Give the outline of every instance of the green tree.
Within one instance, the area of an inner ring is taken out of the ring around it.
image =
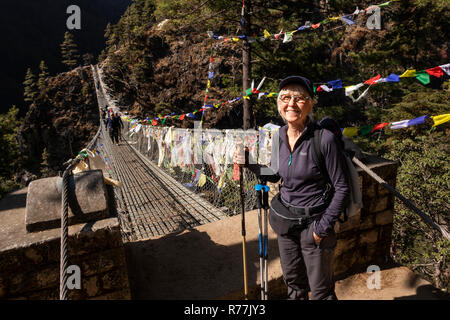
[[[40,166],[41,179],[42,178],[49,177],[52,175],[52,171],[50,168],[48,160],[49,159],[49,155],[47,151],[47,148],[44,148],[44,149],[41,156],[42,160]]]
[[[37,87],[42,91],[45,87],[46,85],[46,81],[49,76],[48,68],[47,67],[44,61],[42,60],[39,67],[40,72],[39,75],[37,83]]]
[[[19,153],[17,139],[17,133],[20,125],[20,121],[17,116],[19,111],[18,107],[12,106],[6,114],[0,114],[0,144],[2,147],[2,152],[0,152],[0,199],[5,194],[20,186],[12,180],[13,175],[18,169],[20,164],[19,159]]]
[[[75,43],[73,35],[67,31],[66,32],[64,38],[64,40],[61,45],[61,53],[62,59],[63,57],[62,63],[71,69],[76,67],[78,65],[80,56],[78,52],[78,49],[76,43]]]
[[[30,68],[28,68],[26,73],[25,80],[23,83],[24,87],[24,101],[30,103],[34,102],[34,101],[38,94],[37,85],[35,76]]]

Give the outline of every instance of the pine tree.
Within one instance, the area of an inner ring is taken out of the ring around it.
[[[39,90],[43,90],[45,87],[46,81],[49,76],[48,68],[47,67],[44,61],[42,60],[39,67],[40,71],[37,83],[37,88],[38,86]]]
[[[50,168],[48,158],[49,160],[49,155],[47,151],[47,148],[44,148],[42,154],[42,161],[40,165],[40,168],[41,178],[50,177],[52,173],[52,171]]]
[[[62,42],[61,47],[61,51],[62,59],[63,57],[62,63],[72,69],[76,67],[78,64],[80,56],[78,52],[78,49],[72,34],[68,32],[65,33],[63,44]]]
[[[30,103],[34,102],[34,101],[38,94],[37,85],[35,76],[31,70],[32,69],[28,68],[26,73],[25,80],[23,83],[24,87],[24,101]]]

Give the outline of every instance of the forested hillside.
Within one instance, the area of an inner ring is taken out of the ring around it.
[[[450,14],[449,2],[428,0],[380,2],[381,28],[369,30],[366,23],[371,14],[350,15],[371,5],[374,1],[270,1],[254,0],[244,2],[250,15],[249,36],[256,40],[251,43],[251,78],[256,84],[266,76],[261,92],[276,91],[278,80],[290,74],[301,74],[311,79],[317,87],[332,80],[341,79],[344,87],[361,83],[376,76],[387,77],[391,74],[402,75],[407,69],[424,70],[449,63],[448,31]],[[107,46],[100,57],[100,62],[107,72],[109,85],[125,110],[142,119],[189,113],[203,107],[209,72],[213,72],[208,90],[207,103],[213,105],[242,96],[242,38],[241,9],[244,1],[136,0],[116,25],[108,26],[106,33]],[[364,150],[399,162],[397,185],[398,189],[443,226],[449,227],[450,180],[449,169],[449,122],[432,128],[433,121],[429,118],[425,124],[396,130],[385,128],[370,135],[358,135],[353,138]],[[425,115],[432,116],[450,113],[448,73],[440,77],[430,76],[429,83],[419,81],[415,77],[403,78],[399,82],[374,85],[362,98],[355,102],[340,90],[330,93],[318,92],[316,118],[331,114],[344,127],[359,127],[416,118]],[[409,265],[412,269],[422,273],[440,287],[448,287],[450,251],[448,241],[445,241],[398,201],[396,205],[393,248],[392,254],[397,262]],[[242,126],[242,101],[204,113],[203,126],[218,128],[237,128]],[[256,94],[251,97],[254,117],[253,126],[261,126],[270,121],[280,124],[274,99],[266,98],[258,99]],[[193,121],[183,116],[184,120],[168,118],[164,124],[179,127],[192,127]],[[304,29],[289,36],[282,33],[276,41],[277,33],[296,30],[307,22],[320,27]],[[342,20],[326,19],[349,14],[355,23],[350,25]],[[364,90],[357,90],[353,97],[361,95]],[[265,31],[271,34],[263,42]]]

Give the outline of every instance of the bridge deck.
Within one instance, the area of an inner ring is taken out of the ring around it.
[[[129,215],[129,221],[132,234],[131,239],[140,240],[154,236],[162,235],[190,228],[225,218],[226,214],[202,198],[186,188],[157,166],[141,155],[130,145],[123,141],[118,145],[111,144],[114,170],[119,181],[123,182],[122,193],[124,202]]]

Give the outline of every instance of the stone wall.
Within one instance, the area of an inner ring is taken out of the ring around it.
[[[26,232],[24,222],[24,207],[19,206],[6,210],[0,210],[0,299],[59,299],[59,277],[60,229],[54,229],[31,233]],[[97,221],[69,226],[69,265],[78,265],[81,272],[81,289],[69,290],[68,299],[130,299],[130,292],[124,248],[117,218],[113,217]],[[22,189],[1,200],[0,207],[4,207],[6,203],[21,195],[26,197],[26,189]]]

